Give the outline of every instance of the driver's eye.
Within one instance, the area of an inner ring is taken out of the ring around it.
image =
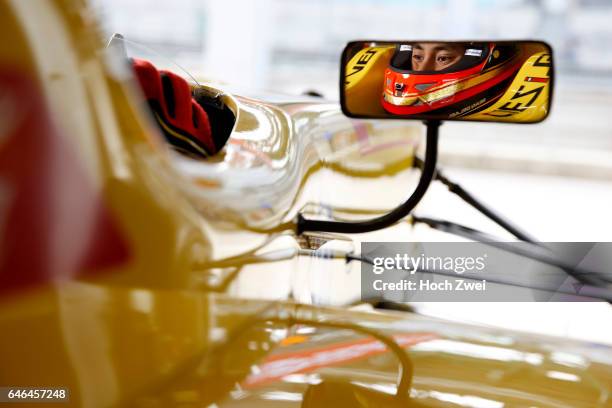
[[[423,56],[419,55],[413,55],[413,60],[418,61],[419,61],[419,62],[423,60]]]
[[[450,61],[451,59],[451,57],[449,56],[439,56],[438,59],[438,61],[442,63],[446,63]]]

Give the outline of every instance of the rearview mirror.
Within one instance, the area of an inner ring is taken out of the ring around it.
[[[432,120],[458,120],[527,123],[539,122],[545,119],[550,111],[553,83],[553,63],[551,47],[547,43],[532,41],[487,41],[465,42],[413,41],[392,42],[384,41],[358,41],[349,43],[342,52],[340,93],[343,112],[349,117]]]

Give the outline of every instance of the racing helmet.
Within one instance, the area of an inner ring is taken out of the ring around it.
[[[390,113],[400,115],[411,115],[424,113],[445,116],[468,112],[477,108],[481,109],[497,100],[505,91],[524,62],[523,54],[518,46],[511,44],[479,43],[471,42],[464,44],[464,52],[460,59],[452,65],[439,71],[415,71],[412,66],[413,44],[398,44],[388,66],[385,71],[382,100],[381,101],[383,108]]]

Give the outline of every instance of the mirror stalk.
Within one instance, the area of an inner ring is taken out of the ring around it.
[[[394,224],[410,214],[423,197],[435,175],[437,159],[438,141],[439,127],[442,123],[438,120],[428,120],[424,122],[427,128],[426,133],[426,147],[424,164],[418,184],[412,195],[402,204],[385,215],[368,220],[350,222],[346,222],[306,219],[302,214],[298,214],[297,223],[297,234],[299,235],[307,231],[318,231],[340,233],[363,233],[386,228]]]

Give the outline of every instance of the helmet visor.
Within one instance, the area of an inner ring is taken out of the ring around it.
[[[489,46],[485,43],[461,43],[457,44],[441,43],[419,42],[420,43],[398,44],[394,54],[390,62],[390,67],[394,70],[402,73],[413,74],[430,74],[453,73],[474,67],[481,63],[489,55]]]

